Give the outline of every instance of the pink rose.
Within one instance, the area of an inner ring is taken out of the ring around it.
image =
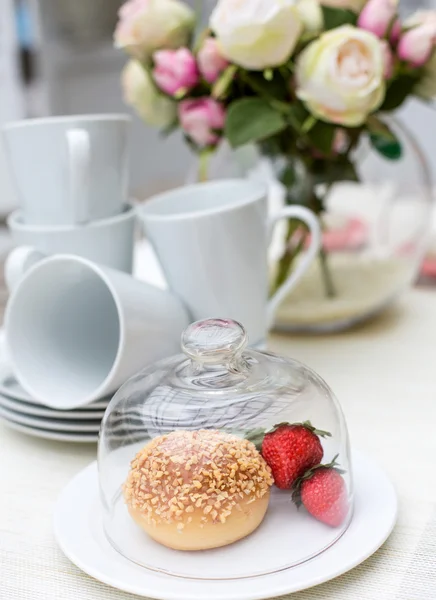
[[[432,11],[419,11],[405,24],[408,29],[404,33],[401,38],[398,47],[398,55],[400,59],[409,63],[415,67],[421,67],[429,61],[436,43],[436,12]]]
[[[222,104],[209,97],[194,99],[187,99],[179,102],[178,113],[181,127],[186,134],[199,146],[215,145],[219,140],[221,136],[216,132],[223,129],[225,122],[225,110]]]
[[[368,238],[368,227],[364,222],[357,218],[345,218],[343,223],[337,223],[336,227],[328,228],[323,235],[323,245],[326,251],[357,250],[363,247]]]
[[[222,56],[217,39],[210,37],[205,40],[198,53],[197,59],[200,71],[206,81],[211,84],[215,82],[228,65],[230,63]]]
[[[361,13],[358,20],[358,26],[362,29],[369,31],[381,38],[385,37],[391,27],[392,28],[391,35],[397,39],[401,29],[400,20],[396,19],[398,11],[398,0],[368,0]]]
[[[324,249],[329,252],[348,251],[359,250],[367,243],[369,235],[368,226],[362,219],[349,217],[345,215],[335,215],[330,217],[322,237]],[[307,235],[304,246],[309,247],[311,241],[311,237]]]
[[[161,50],[154,53],[153,58],[154,62],[153,77],[158,87],[167,94],[171,96],[175,96],[182,91],[188,91],[198,83],[199,79],[199,75],[195,59],[191,52],[186,48],[181,48],[177,50]]]

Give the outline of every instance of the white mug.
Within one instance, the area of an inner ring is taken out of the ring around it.
[[[105,219],[97,220],[85,225],[67,226],[51,226],[31,225],[27,224],[22,210],[15,211],[8,217],[7,222],[13,241],[17,245],[32,246],[46,255],[59,254],[74,254],[115,269],[130,273],[132,272],[136,210],[127,204],[121,214]]]
[[[157,255],[170,288],[175,293],[182,299],[190,311],[193,321],[216,316],[233,319],[244,324],[252,345],[263,345],[276,310],[304,274],[320,248],[321,234],[319,223],[314,213],[303,207],[297,206],[284,207],[268,224],[266,188],[262,183],[241,179],[233,179],[185,186],[156,196],[145,202],[138,212],[146,233]],[[287,280],[275,295],[268,302],[268,266],[267,255],[273,227],[280,219],[296,218],[304,222],[312,233],[310,246]]]
[[[130,118],[124,115],[95,115],[54,117],[16,122],[3,126],[3,136],[7,155],[26,222],[33,225],[73,225],[110,217],[119,213],[127,200],[128,188],[128,129]]]
[[[15,374],[22,387],[39,402],[56,409],[71,409],[86,405],[117,390],[126,380],[150,363],[180,352],[180,335],[188,323],[188,315],[180,301],[170,293],[136,280],[128,275],[75,256],[61,255],[45,258],[30,248],[16,248],[9,256],[4,267],[6,280],[12,291],[5,314],[5,327],[8,350]]]

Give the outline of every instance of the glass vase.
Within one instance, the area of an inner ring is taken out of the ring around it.
[[[303,177],[297,177],[283,195],[287,198],[311,206],[319,216],[323,229],[323,245],[318,257],[295,290],[286,298],[276,313],[275,329],[296,332],[326,332],[346,329],[379,313],[397,299],[416,280],[427,244],[432,214],[432,200],[431,177],[424,157],[413,135],[398,121],[392,118],[382,117],[399,142],[392,156],[377,151],[366,133],[362,134],[351,159],[353,173],[341,172],[341,163],[333,181],[318,183],[317,173],[303,173]],[[290,223],[279,253],[279,259],[272,265],[271,282],[273,289],[280,284],[280,269],[284,270],[283,261],[290,260],[292,268],[305,252],[308,240],[296,224]],[[322,207],[315,204],[313,198],[317,201],[322,197]]]

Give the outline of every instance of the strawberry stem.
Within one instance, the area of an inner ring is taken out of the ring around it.
[[[331,437],[332,434],[330,432],[316,429],[317,428],[313,427],[310,421],[306,421],[301,424],[313,433],[319,437],[325,438],[326,437]]]
[[[305,428],[319,437],[331,437],[331,433],[326,431],[316,429],[308,419],[307,421],[296,423],[292,423],[285,422],[275,425],[272,429],[268,431],[268,433],[272,432],[283,426],[294,427],[303,427]]]
[[[261,428],[251,430],[244,432],[244,438],[253,443],[260,453],[265,435],[273,432],[282,427],[303,427],[315,435],[322,438],[331,437],[331,433],[326,431],[316,429],[311,423],[310,421],[305,421],[300,423],[295,423],[283,422],[275,425],[270,429],[266,430]]]
[[[265,436],[265,430],[261,428],[257,428],[246,432],[244,434],[244,438],[253,443],[258,451],[260,452],[262,448],[262,444]]]

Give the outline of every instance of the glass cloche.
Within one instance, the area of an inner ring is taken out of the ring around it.
[[[312,370],[294,360],[247,348],[247,337],[242,325],[232,320],[210,319],[191,324],[182,335],[182,354],[159,362],[145,369],[122,386],[109,405],[102,423],[98,454],[100,485],[106,535],[114,548],[127,559],[145,568],[181,577],[209,579],[237,579],[271,573],[293,567],[316,556],[334,544],[346,530],[352,518],[353,488],[347,428],[339,403],[326,383]]]

